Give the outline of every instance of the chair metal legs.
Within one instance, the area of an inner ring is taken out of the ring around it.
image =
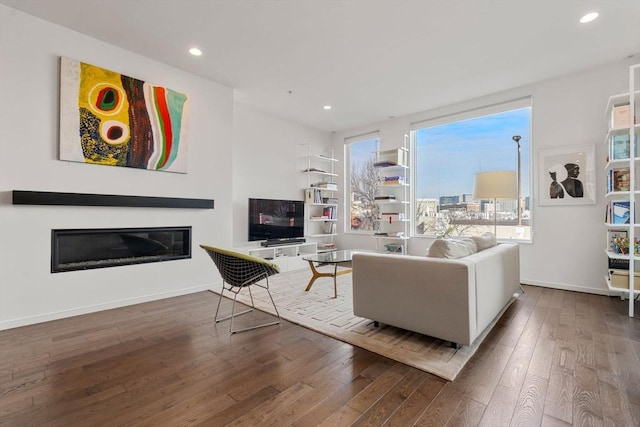
[[[248,288],[251,301],[251,308],[235,314],[235,306],[238,294],[239,294],[243,287],[233,286],[229,285],[229,289],[225,287],[225,281],[223,283],[214,319],[214,324],[231,318],[229,329],[231,334],[235,333],[279,324],[281,320],[279,313],[269,290],[268,283],[268,278],[266,278],[267,284],[263,286],[256,283],[255,285],[264,288],[267,292],[275,310],[278,320],[276,321],[244,328],[233,330],[233,321],[235,317],[254,311],[255,306],[251,290],[251,285],[245,287]],[[234,293],[231,315],[218,319],[218,314],[225,289],[226,290]]]

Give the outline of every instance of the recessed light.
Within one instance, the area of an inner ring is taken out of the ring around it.
[[[202,51],[199,49],[195,47],[189,49],[189,53],[195,56],[200,56],[202,55]]]
[[[591,12],[586,14],[580,18],[580,22],[583,23],[587,23],[595,20],[600,15],[596,12]]]
[[[332,109],[332,106],[328,105],[326,105],[322,108],[325,110],[329,110]]]

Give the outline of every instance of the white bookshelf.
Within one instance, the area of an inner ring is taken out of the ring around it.
[[[616,260],[628,263],[628,289],[612,286],[611,280],[613,269],[609,269],[609,274],[604,278],[609,290],[628,297],[628,315],[634,318],[634,299],[640,294],[640,290],[635,284],[635,272],[637,263],[640,262],[640,256],[634,252],[635,241],[640,235],[640,225],[637,210],[636,199],[640,199],[640,189],[636,182],[640,157],[638,157],[637,138],[640,133],[640,127],[637,123],[638,107],[640,103],[640,63],[630,66],[629,75],[629,92],[614,95],[609,98],[605,112],[607,123],[607,132],[605,143],[608,155],[605,170],[608,178],[616,170],[628,169],[629,177],[629,190],[616,191],[613,183],[608,185],[606,196],[608,207],[608,218],[605,222],[607,239],[605,250],[609,265]],[[626,233],[629,240],[628,254],[618,253],[610,246],[609,235],[617,231]],[[629,223],[617,223],[613,219],[614,204],[619,201],[628,202]],[[629,145],[629,154],[620,158],[616,158],[614,145],[627,138]],[[613,110],[628,104],[628,117],[624,117],[627,113],[623,107],[622,123],[617,122],[613,117],[622,117]]]
[[[311,145],[306,144],[303,146],[304,156],[303,160],[304,166],[302,172],[305,176],[304,192],[305,210],[304,233],[307,240],[316,243],[318,252],[334,250],[334,238],[337,234],[337,230],[339,214],[338,191],[338,181],[339,175],[336,171],[338,161],[333,155],[333,151],[326,153],[316,153]]]

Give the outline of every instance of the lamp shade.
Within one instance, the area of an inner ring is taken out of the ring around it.
[[[517,179],[515,171],[490,171],[475,174],[474,193],[474,200],[497,199],[518,199]]]

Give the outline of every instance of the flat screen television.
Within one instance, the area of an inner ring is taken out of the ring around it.
[[[254,241],[278,239],[299,238],[304,237],[304,202],[296,200],[283,200],[251,198],[249,200],[248,236],[249,241]]]

